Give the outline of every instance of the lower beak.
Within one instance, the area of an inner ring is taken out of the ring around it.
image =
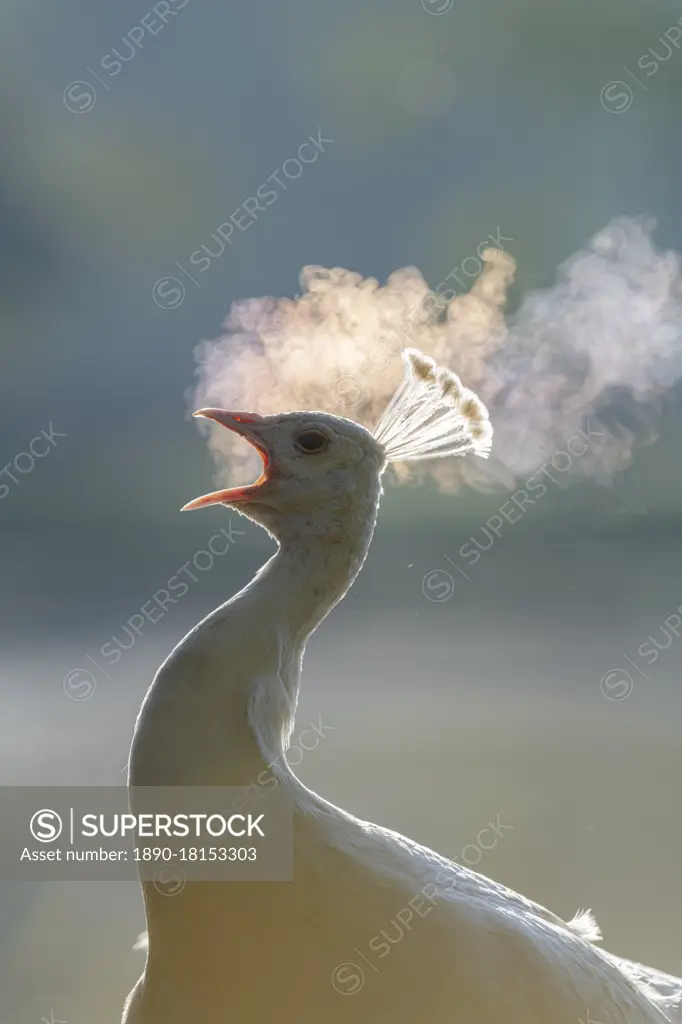
[[[258,424],[263,422],[263,418],[255,413],[230,412],[212,407],[195,411],[194,416],[209,419],[226,427],[233,432],[245,438],[259,453],[263,462],[263,471],[258,479],[252,484],[245,486],[220,490],[198,497],[183,506],[182,511],[192,510],[216,504],[232,504],[251,501],[268,478],[267,473],[269,458],[267,449],[258,434]]]

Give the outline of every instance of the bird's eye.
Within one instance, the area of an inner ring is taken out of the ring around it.
[[[295,446],[302,452],[308,454],[320,452],[327,448],[328,444],[328,439],[326,435],[320,431],[316,430],[308,430],[299,434],[295,439]]]

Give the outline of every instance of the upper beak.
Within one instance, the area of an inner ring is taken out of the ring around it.
[[[231,412],[214,408],[206,408],[193,412],[194,416],[209,419],[226,427],[230,430],[248,440],[261,456],[263,463],[263,471],[257,481],[250,485],[216,491],[197,498],[183,506],[182,511],[191,510],[215,504],[230,504],[249,501],[266,481],[269,461],[269,453],[258,433],[258,424],[263,423],[263,417],[255,413]]]

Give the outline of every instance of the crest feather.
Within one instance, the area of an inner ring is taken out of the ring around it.
[[[472,391],[464,387],[456,374],[444,367],[437,366],[434,360],[415,349],[408,348],[403,351],[405,370],[404,379],[384,412],[374,432],[374,436],[384,447],[388,461],[412,460],[443,457],[473,453],[486,459],[490,452],[493,432],[485,405]]]

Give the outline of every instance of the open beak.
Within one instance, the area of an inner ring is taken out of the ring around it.
[[[192,510],[215,504],[232,504],[251,501],[268,478],[269,453],[258,433],[258,424],[263,422],[263,418],[256,413],[232,412],[214,408],[206,408],[193,412],[194,416],[209,419],[224,426],[245,439],[259,452],[263,462],[263,470],[257,481],[247,486],[225,489],[206,494],[191,501],[183,507],[182,511]]]

